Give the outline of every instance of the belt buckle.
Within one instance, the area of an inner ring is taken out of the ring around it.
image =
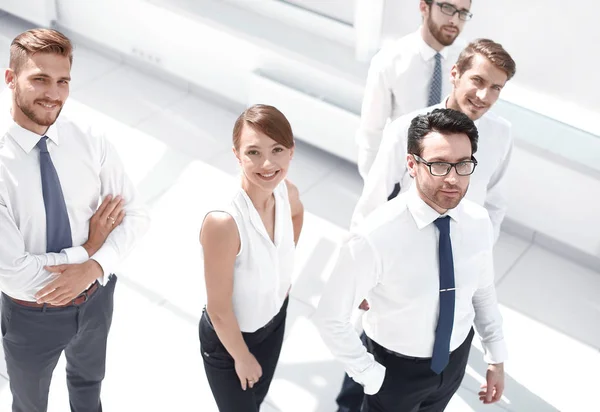
[[[89,289],[83,292],[73,300],[73,305],[75,306],[79,306],[88,301],[89,298],[88,293]],[[84,298],[83,302],[79,303],[75,302],[78,301],[76,300],[80,298],[82,297]]]

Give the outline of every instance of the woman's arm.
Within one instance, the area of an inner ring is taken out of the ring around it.
[[[242,336],[238,322],[235,316],[232,303],[233,287],[233,275],[236,256],[240,248],[240,238],[236,224],[232,216],[224,212],[211,212],[205,218],[200,235],[200,242],[203,246],[205,277],[207,296],[207,311],[219,339],[235,362],[236,370],[243,389],[246,390],[246,380],[251,388],[262,374],[261,367],[249,350]]]
[[[291,183],[290,181],[286,180],[286,183],[290,205],[294,232],[294,241],[296,245],[297,245],[301,232],[303,224],[304,210],[303,204],[301,202],[299,196],[299,192],[296,186]]]

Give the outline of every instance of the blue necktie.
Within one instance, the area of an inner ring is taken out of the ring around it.
[[[427,106],[435,105],[441,102],[442,98],[441,94],[442,92],[442,78],[441,57],[442,57],[440,53],[436,53],[435,58],[435,64],[433,74],[431,80],[428,101]]]
[[[455,306],[455,285],[453,259],[450,235],[450,217],[446,216],[435,220],[434,223],[439,230],[439,283],[440,287],[439,298],[439,312],[438,323],[435,332],[435,339],[431,363],[431,368],[436,374],[440,374],[448,364],[450,351],[450,339],[452,334]]]
[[[48,253],[53,252],[57,253],[64,249],[72,247],[72,239],[70,223],[64,198],[59,178],[48,151],[47,144],[47,137],[43,136],[36,145],[40,151],[40,167],[43,197],[46,214],[46,235],[47,245],[46,250]]]

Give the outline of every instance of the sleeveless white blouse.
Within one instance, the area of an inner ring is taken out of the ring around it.
[[[294,265],[295,247],[290,205],[286,183],[282,181],[274,190],[275,212],[274,243],[270,238],[258,212],[244,190],[240,188],[229,205],[223,211],[229,213],[235,220],[240,235],[240,249],[235,262],[233,280],[233,294],[232,299],[234,312],[242,332],[253,332],[267,324],[280,310],[285,300],[290,287]]]

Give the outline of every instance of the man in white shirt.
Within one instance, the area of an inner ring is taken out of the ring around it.
[[[461,53],[456,63],[450,71],[452,90],[445,102],[401,117],[390,124],[385,129],[382,143],[376,159],[364,185],[363,192],[357,204],[352,220],[352,226],[356,225],[375,209],[385,203],[393,192],[395,185],[399,183],[399,191],[406,191],[412,182],[406,163],[406,142],[407,130],[414,115],[428,112],[435,108],[445,107],[461,111],[476,123],[481,139],[479,146],[478,159],[480,165],[467,194],[467,198],[485,207],[488,211],[494,228],[495,238],[499,236],[501,224],[505,214],[507,205],[506,192],[506,172],[510,161],[513,144],[510,125],[507,121],[487,111],[494,105],[507,81],[513,77],[516,71],[516,63],[501,45],[487,39],[477,39],[469,44]]]
[[[452,90],[445,103],[422,109],[400,117],[388,125],[385,129],[382,143],[376,159],[366,179],[362,194],[357,204],[352,220],[351,227],[356,227],[371,212],[401,191],[407,191],[413,180],[408,171],[406,163],[406,137],[411,120],[418,114],[426,113],[436,108],[448,107],[463,112],[476,122],[481,138],[477,157],[479,162],[478,172],[472,178],[467,198],[487,208],[494,230],[494,240],[498,238],[502,221],[505,215],[507,202],[505,190],[507,168],[511,157],[513,142],[509,122],[487,111],[497,100],[504,85],[516,73],[516,63],[501,45],[486,39],[479,39],[470,43],[461,53],[456,63],[450,71]],[[339,405],[359,404],[361,397],[360,388],[346,375],[337,401]],[[357,406],[353,408],[340,408],[340,412],[354,412],[359,410]],[[359,307],[364,310],[368,310],[368,304],[365,300]]]
[[[504,362],[507,355],[495,290],[492,251],[494,240],[493,229],[486,210],[479,205],[463,198],[469,186],[470,174],[476,171],[477,162],[473,155],[477,150],[478,133],[474,124],[465,114],[449,109],[437,109],[430,113],[417,116],[409,127],[406,160],[410,175],[416,180],[411,189],[371,213],[350,235],[342,245],[314,318],[324,341],[352,378],[364,387],[366,410],[370,412],[432,412],[443,411],[464,377],[474,325],[481,339],[489,367],[479,397],[484,404],[500,400],[504,387]],[[368,294],[371,307],[362,319],[370,354],[363,345],[351,322],[352,311]]]
[[[445,75],[456,61],[462,47],[454,43],[466,23],[472,16],[469,10],[471,6],[471,0],[420,0],[419,5],[423,23],[417,31],[401,38],[392,44],[381,49],[372,59],[366,83],[362,105],[360,125],[356,136],[358,147],[358,165],[361,176],[365,179],[376,156],[382,137],[382,133],[388,119],[392,121],[404,114],[439,103],[450,91],[450,86]]]
[[[67,379],[71,412],[101,411],[100,388],[104,377],[107,338],[112,318],[113,296],[116,278],[112,273],[148,227],[150,217],[136,198],[134,189],[115,151],[103,135],[91,128],[59,115],[68,96],[73,48],[68,38],[54,30],[36,29],[19,34],[11,43],[9,68],[5,71],[5,80],[10,92],[10,107],[0,108],[0,231],[2,238],[0,249],[0,288],[2,292],[1,324],[5,356],[13,399],[12,412],[41,412],[47,410],[48,392],[53,370],[63,350],[67,361]]]

